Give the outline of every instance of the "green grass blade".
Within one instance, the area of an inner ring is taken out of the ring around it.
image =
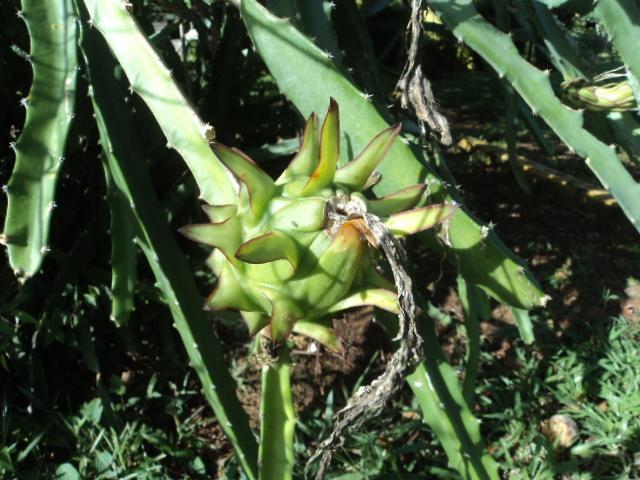
[[[430,4],[456,36],[485,59],[499,74],[504,76],[539,116],[544,119],[560,138],[579,155],[586,159],[585,161],[603,185],[613,196],[636,229],[640,230],[640,186],[625,169],[618,158],[614,149],[601,142],[583,127],[583,116],[581,112],[572,110],[562,104],[551,88],[548,75],[534,67],[521,57],[509,36],[500,32],[478,14],[471,0],[432,0]]]
[[[111,175],[107,165],[105,165],[105,172],[107,192],[106,196],[110,214],[111,264],[112,271],[111,288],[111,318],[117,325],[122,326],[126,324],[135,306],[134,296],[137,279],[137,247],[135,243],[136,224],[127,199],[115,183]]]
[[[637,45],[640,37],[640,8],[636,0],[607,0],[598,2],[593,14],[604,26],[613,45],[622,58],[628,70],[628,75],[633,77],[630,81],[631,85],[637,87],[640,79],[640,50]],[[640,93],[637,88],[633,88],[636,100],[640,105]]]
[[[419,323],[422,336],[424,340],[425,360],[407,380],[421,408],[424,422],[431,427],[443,447],[451,465],[466,480],[499,480],[497,464],[484,450],[479,429],[479,423],[472,414],[464,398],[458,382],[455,370],[444,359],[435,331],[433,320],[429,318]]]
[[[202,122],[174,81],[170,71],[166,68],[125,6],[126,2],[110,0],[84,0],[90,15],[92,24],[102,33],[129,80],[132,90],[141,96],[152,112],[168,140],[167,146],[176,149],[184,159],[195,178],[200,189],[200,195],[207,203],[219,205],[235,203],[237,199],[232,180],[224,167],[210,149],[207,136],[213,131]]]
[[[275,17],[254,0],[242,0],[241,13],[256,48],[274,77],[280,89],[296,106],[305,118],[313,112],[325,112],[331,97],[336,98],[341,110],[342,142],[343,161],[352,157],[364,148],[371,138],[389,126],[367,96],[341,74],[327,54],[285,20]],[[451,219],[448,230],[451,243],[448,259],[459,267],[465,278],[480,285],[502,302],[524,308],[543,304],[546,298],[522,263],[500,242],[496,235],[478,223],[466,210],[461,208]],[[407,144],[398,139],[387,156],[394,160],[381,163],[379,168],[383,180],[373,188],[378,197],[416,183],[428,183],[435,198],[448,198],[441,183],[417,158]],[[431,246],[440,248],[431,233]]]
[[[195,285],[189,266],[174,239],[154,191],[134,134],[133,124],[124,99],[124,92],[117,88],[118,83],[113,74],[116,65],[106,45],[93,29],[83,29],[83,50],[92,81],[94,109],[107,162],[115,183],[126,197],[136,216],[140,245],[157,280],[157,284],[169,308],[190,360],[202,383],[205,396],[211,405],[222,428],[234,446],[240,462],[250,480],[257,478],[257,443],[249,426],[247,417],[235,393],[235,382],[228,372],[221,346],[202,308],[202,298]]]
[[[260,480],[291,480],[294,463],[294,452],[293,448],[296,419],[292,397],[291,382],[291,362],[287,348],[283,347],[279,352],[279,359],[273,364],[262,368],[261,415],[261,427],[259,457],[260,471]]]
[[[74,115],[77,62],[77,33],[75,13],[72,0],[22,0],[22,14],[26,22],[31,40],[31,50],[29,58],[33,68],[33,82],[29,94],[24,100],[26,119],[22,132],[15,145],[16,163],[7,187],[8,201],[3,240],[7,244],[10,264],[17,276],[24,278],[31,276],[38,271],[47,252],[50,221],[55,204],[54,199],[58,174],[64,158],[65,146],[70,125]]]

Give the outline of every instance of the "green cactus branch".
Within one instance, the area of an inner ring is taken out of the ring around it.
[[[291,387],[291,360],[289,356],[288,348],[285,344],[277,353],[278,359],[269,364],[262,367],[261,415],[261,430],[259,458],[260,470],[259,480],[291,480],[294,463],[294,452],[293,445],[296,420]]]
[[[247,417],[235,393],[235,382],[228,372],[221,346],[202,308],[202,300],[191,274],[189,266],[174,239],[155,194],[134,134],[133,124],[124,99],[125,92],[117,88],[118,82],[114,76],[115,63],[105,43],[94,30],[85,28],[83,32],[83,51],[91,77],[94,109],[107,164],[116,186],[124,194],[136,216],[139,243],[156,278],[157,284],[169,308],[190,360],[200,379],[205,396],[211,405],[221,426],[235,448],[241,465],[250,479],[257,479],[257,443],[249,426]]]
[[[343,164],[355,152],[360,151],[373,136],[389,126],[370,98],[347,79],[333,63],[330,55],[323,51],[287,21],[276,17],[254,0],[242,0],[240,7],[241,13],[257,51],[262,57],[282,92],[286,94],[304,116],[325,110],[331,96],[336,99],[341,108],[341,125],[343,130],[341,155]],[[448,235],[451,245],[447,250],[447,258],[459,267],[465,278],[481,286],[493,296],[502,302],[522,308],[530,308],[543,304],[546,298],[522,263],[504,246],[493,232],[480,224],[464,209],[459,209],[449,222]],[[373,188],[378,196],[402,189],[413,183],[427,183],[431,194],[439,200],[450,200],[443,187],[442,182],[419,161],[410,148],[402,139],[397,139],[389,152],[390,160],[380,164],[381,182]],[[428,235],[433,248],[443,251],[433,235]]]
[[[337,44],[331,21],[331,11],[334,7],[332,2],[325,0],[319,0],[311,2],[307,0],[268,0],[266,3],[267,8],[278,16],[283,17],[290,18],[296,27],[303,31],[313,38],[318,46],[324,50],[331,53],[338,62],[341,62],[342,53]]]
[[[461,276],[457,278],[458,293],[463,311],[467,342],[467,348],[465,356],[465,360],[464,379],[462,388],[464,397],[468,405],[473,405],[473,401],[475,394],[476,380],[478,375],[480,362],[481,338],[480,322],[485,321],[490,317],[490,305],[487,296],[483,291],[473,284],[465,281]]]
[[[23,101],[26,111],[26,119],[22,132],[15,145],[16,159],[14,170],[6,188],[8,203],[4,231],[2,240],[7,244],[10,264],[17,276],[22,278],[29,277],[37,273],[48,250],[48,242],[50,221],[55,205],[54,198],[59,170],[63,162],[65,146],[74,111],[77,64],[77,31],[72,0],[61,0],[54,2],[35,0],[22,0],[23,10],[18,14],[25,19],[29,32],[31,43],[29,59],[33,68],[33,82],[29,94]]]
[[[438,309],[427,305],[423,298],[417,298],[419,304],[427,314],[421,316],[417,323],[419,332],[423,340],[424,360],[406,380],[416,398],[421,411],[424,423],[430,427],[442,445],[448,458],[450,466],[457,471],[463,480],[498,480],[498,468],[494,460],[485,450],[479,427],[479,422],[474,416],[459,381],[457,372],[445,359],[436,333],[432,311]],[[393,315],[382,311],[376,313],[376,320],[386,331],[389,337],[394,338],[398,331],[398,319]],[[472,287],[476,302],[472,308],[477,308],[475,314],[485,318],[488,299],[478,287],[467,283],[467,286]],[[464,392],[474,389],[475,377],[472,371],[468,380],[466,371]],[[473,355],[479,354],[480,335],[469,332],[477,341]],[[461,296],[466,297],[465,293],[461,291]]]
[[[456,371],[445,361],[435,330],[435,324],[431,318],[424,318],[419,324],[421,335],[424,341],[425,360],[407,380],[417,400],[422,412],[424,422],[431,427],[442,445],[453,468],[457,470],[463,479],[476,480],[495,480],[499,478],[497,465],[491,456],[484,451],[478,420],[474,417],[460,389]]]
[[[118,61],[126,73],[133,91],[140,95],[149,107],[167,138],[167,147],[175,149],[183,158],[193,174],[200,189],[201,198],[213,205],[231,204],[236,201],[236,195],[232,179],[210,148],[209,141],[213,134],[214,130],[200,119],[173,79],[171,73],[164,65],[127,9],[127,2],[123,0],[84,0],[93,24],[102,33]]]
[[[543,38],[543,41],[549,53],[550,60],[562,75],[565,81],[575,79],[588,77],[584,60],[570,42],[566,32],[563,31],[557,19],[548,7],[535,0],[529,0],[529,4],[523,2],[518,5],[528,13],[527,18],[533,22]]]
[[[616,155],[615,149],[604,144],[583,128],[583,114],[563,105],[553,92],[547,74],[535,68],[520,56],[510,37],[500,32],[478,14],[471,0],[430,0],[430,4],[456,36],[483,57],[500,75],[505,77],[538,115],[540,115],[562,140],[579,155],[585,158],[586,163],[604,186],[613,196],[636,229],[640,230],[640,186],[625,169]]]
[[[640,50],[637,45],[640,37],[640,9],[636,0],[599,0],[594,11],[594,15],[604,26],[613,45],[620,55],[627,68],[627,74],[630,78],[630,83],[633,88],[637,103],[640,104],[640,93],[638,89],[638,82],[640,78]]]
[[[119,326],[125,325],[134,309],[135,305],[134,293],[137,280],[137,260],[138,250],[135,243],[136,231],[135,219],[129,205],[129,201],[116,184],[110,172],[105,157],[105,175],[107,191],[106,195],[110,214],[111,262],[112,273],[111,294],[112,298],[111,319]]]

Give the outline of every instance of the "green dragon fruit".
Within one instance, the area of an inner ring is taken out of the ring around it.
[[[354,306],[373,305],[397,313],[397,299],[393,284],[376,269],[379,258],[373,238],[362,215],[364,211],[377,215],[393,235],[400,237],[427,229],[449,218],[456,209],[455,205],[443,204],[414,208],[424,200],[426,188],[424,184],[414,185],[382,198],[370,199],[361,192],[376,182],[377,172],[373,171],[384,158],[399,134],[400,126],[385,129],[372,139],[359,155],[341,168],[337,168],[339,153],[339,107],[332,99],[320,132],[318,118],[313,113],[307,122],[300,150],[280,177],[275,181],[239,150],[218,144],[211,145],[218,157],[238,180],[238,203],[230,205],[203,206],[211,223],[188,225],[180,230],[188,238],[215,248],[207,262],[218,278],[217,286],[207,300],[206,307],[212,310],[234,309],[241,313],[252,335],[262,331],[279,344],[293,331],[309,336],[333,350],[339,349],[329,318],[331,314]],[[358,206],[352,212],[348,205]]]

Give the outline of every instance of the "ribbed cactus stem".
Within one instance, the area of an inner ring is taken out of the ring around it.
[[[39,270],[45,255],[49,250],[49,227],[55,204],[54,200],[58,174],[64,159],[65,146],[74,111],[77,68],[77,31],[72,0],[45,1],[39,0],[23,0],[21,16],[26,21],[31,41],[31,51],[28,58],[33,68],[33,81],[29,94],[22,102],[26,109],[26,120],[22,132],[15,145],[16,161],[12,175],[5,190],[8,200],[4,232],[4,242],[8,245],[9,261],[16,274],[23,279],[33,275]]]
[[[236,198],[236,192],[231,177],[209,146],[209,138],[213,129],[201,120],[174,80],[171,73],[163,63],[139,27],[128,9],[126,1],[116,0],[84,0],[93,24],[103,35],[129,79],[131,89],[143,99],[154,115],[167,139],[167,146],[176,150],[183,158],[193,174],[200,189],[201,198],[213,205],[232,204]]]
[[[262,368],[262,383],[260,413],[261,420],[259,462],[260,469],[259,480],[292,480],[294,461],[294,453],[293,444],[296,421],[291,384],[291,372],[292,366],[288,347],[284,345],[276,352],[270,353],[262,352],[265,364]],[[269,357],[274,354],[276,358]]]

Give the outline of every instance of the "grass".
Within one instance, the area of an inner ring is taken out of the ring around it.
[[[640,405],[638,371],[640,355],[640,326],[631,324],[623,318],[614,317],[608,325],[590,327],[581,341],[573,344],[556,340],[551,336],[538,341],[535,350],[518,345],[514,353],[517,369],[506,368],[485,354],[483,369],[496,369],[495,374],[482,377],[479,394],[483,405],[485,426],[496,457],[500,462],[506,478],[539,479],[567,478],[576,479],[616,479],[633,478],[640,473],[637,453],[640,449]],[[542,422],[557,413],[568,414],[578,424],[579,434],[572,447],[564,449],[555,447],[541,432]]]
[[[532,349],[515,340],[512,354],[516,369],[486,351],[483,355],[478,393],[483,430],[495,457],[500,463],[505,479],[625,479],[640,475],[640,404],[638,370],[640,355],[640,327],[615,316],[608,324],[593,328],[579,341],[571,345],[545,334]],[[0,459],[5,478],[51,478],[54,472],[67,475],[58,478],[133,479],[209,478],[212,465],[228,455],[227,447],[213,444],[211,435],[215,433],[215,421],[205,407],[188,371],[179,383],[157,374],[134,379],[112,376],[105,384],[107,401],[97,396],[72,409],[44,412],[32,405],[21,411],[5,401],[2,410],[2,446]],[[384,479],[443,478],[455,478],[440,447],[420,420],[418,407],[406,396],[396,401],[385,415],[368,423],[363,431],[354,433],[335,457],[333,480]],[[349,392],[335,389],[326,396],[326,404],[302,412],[295,450],[301,458],[309,457],[308,445],[328,430],[332,413]],[[579,436],[569,449],[557,449],[541,432],[542,422],[558,412],[572,416],[579,428]],[[226,473],[218,478],[240,478],[238,467],[232,460],[225,465]]]

